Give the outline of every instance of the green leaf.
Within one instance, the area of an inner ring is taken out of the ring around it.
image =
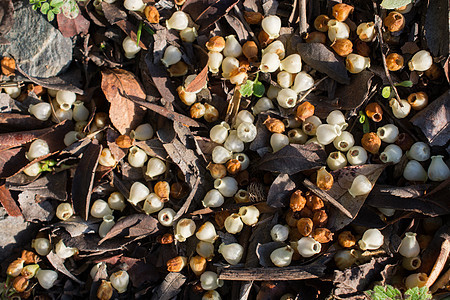
[[[61,9],[59,8],[53,8],[52,11],[54,14],[58,14],[61,13]]]
[[[387,9],[395,9],[409,4],[413,1],[411,0],[383,0],[381,4],[380,4],[382,8]]]
[[[432,295],[429,292],[428,287],[424,287],[418,288],[420,287],[413,287],[415,288],[408,289],[405,293],[406,299],[411,300],[425,300],[432,299]]]
[[[382,97],[385,98],[389,98],[391,94],[391,87],[389,86],[385,86],[382,91]]]
[[[48,11],[47,16],[48,21],[50,21],[50,22],[54,20],[55,15],[53,11],[49,10],[51,11]]]
[[[389,285],[385,287],[379,286],[375,286],[372,292],[371,290],[367,291],[366,292],[372,300],[401,300],[402,296],[401,292],[397,289]]]
[[[52,7],[56,7],[56,6],[64,4],[64,1],[62,0],[51,0],[50,3],[50,4]]]
[[[136,45],[139,46],[139,44],[141,36],[143,24],[142,20],[141,22],[140,20],[138,29],[137,34],[137,38]]]
[[[41,7],[41,13],[46,14],[47,14],[48,10],[49,12],[50,7],[49,3],[45,2],[47,3],[43,3]]]
[[[395,86],[407,87],[411,87],[413,86],[413,82],[411,81],[405,81],[395,84]]]
[[[360,117],[359,118],[359,122],[362,124],[365,122],[366,118],[365,114],[363,113],[365,112],[360,111],[359,113]]]
[[[260,82],[258,81],[254,83],[253,88],[253,95],[255,95],[257,97],[261,97],[263,96],[265,92],[265,88],[263,84]]]
[[[143,27],[148,33],[152,35],[156,33],[150,28],[146,25],[144,23],[144,27]]]
[[[39,7],[37,4],[34,4],[32,7],[32,9],[36,11]]]
[[[254,82],[250,80],[246,80],[248,81],[243,85],[241,86],[239,92],[240,90],[241,95],[245,97],[250,97],[253,93],[253,88]]]

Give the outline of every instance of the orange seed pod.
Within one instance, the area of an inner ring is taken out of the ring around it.
[[[341,3],[334,5],[332,9],[332,16],[337,20],[341,22],[343,22],[348,18],[349,14],[353,12],[354,8],[353,6],[347,4]]]
[[[313,231],[312,236],[313,238],[321,244],[330,242],[333,238],[333,234],[329,229],[325,228],[317,228]]]
[[[353,46],[352,42],[348,39],[339,39],[334,42],[331,47],[332,47],[335,52],[340,56],[345,57],[351,53],[353,52]]]
[[[318,170],[317,174],[317,178],[316,185],[322,190],[329,190],[333,186],[334,180],[333,176],[326,170],[326,167],[322,167]]]
[[[311,234],[314,225],[312,220],[309,218],[302,218],[298,220],[297,224],[297,228],[300,234],[304,236],[308,236]]]
[[[160,15],[156,7],[149,5],[147,5],[144,10],[144,13],[147,20],[151,23],[155,24],[159,23],[160,17]]]
[[[365,110],[367,117],[371,118],[374,122],[379,122],[382,120],[383,112],[381,106],[377,103],[374,102],[367,105]]]
[[[405,24],[405,20],[404,16],[400,13],[393,11],[386,16],[386,17],[383,22],[388,31],[392,32],[396,32],[401,30],[404,28]]]
[[[245,57],[251,62],[256,61],[256,60],[258,56],[258,48],[255,42],[253,41],[246,41],[242,47],[242,51]]]
[[[305,206],[306,204],[306,200],[301,190],[297,190],[291,195],[290,200],[290,208],[291,208],[293,212],[301,211]]]
[[[320,32],[327,32],[328,30],[328,21],[331,19],[326,15],[319,15],[314,21],[314,28]]]
[[[298,106],[296,112],[296,118],[298,121],[302,121],[302,122],[309,117],[313,116],[314,114],[315,109],[314,105],[313,105],[307,101],[305,101]]]
[[[389,71],[397,71],[403,68],[404,64],[404,58],[400,54],[394,53],[390,53],[386,58],[386,64]]]
[[[353,247],[356,243],[356,239],[353,234],[349,231],[344,231],[340,233],[338,237],[338,242],[340,246],[345,248],[349,248]]]
[[[376,133],[372,132],[370,132],[364,134],[361,140],[361,143],[364,148],[365,149],[369,152],[373,154],[379,153],[378,152],[381,146],[381,140]]]
[[[285,124],[280,120],[275,118],[271,118],[270,115],[263,123],[270,132],[275,133],[283,133],[285,130]]]

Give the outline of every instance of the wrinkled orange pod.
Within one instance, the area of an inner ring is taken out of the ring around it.
[[[285,130],[285,124],[280,120],[269,116],[263,123],[266,127],[271,133],[283,133]]]
[[[356,243],[356,239],[353,234],[349,231],[344,231],[340,233],[338,237],[338,242],[340,246],[345,248],[349,248],[353,247]]]
[[[323,200],[312,192],[308,191],[306,194],[306,206],[313,211],[319,210],[323,208],[324,206]]]
[[[353,12],[354,8],[353,6],[347,4],[341,3],[334,5],[332,9],[332,16],[337,20],[341,22],[343,22],[348,18],[349,14]]]
[[[314,225],[312,220],[309,218],[302,218],[298,220],[297,224],[297,228],[300,234],[304,236],[308,236],[311,234]]]
[[[328,21],[331,19],[326,15],[319,15],[314,21],[314,28],[320,32],[327,32],[328,30]]]
[[[371,118],[374,122],[379,122],[382,120],[383,112],[381,106],[377,103],[374,102],[367,105],[365,110],[367,117]]]
[[[244,17],[248,24],[253,25],[260,24],[264,16],[261,13],[257,12],[248,11],[244,11]]]
[[[144,13],[147,20],[151,23],[155,24],[159,23],[160,17],[160,15],[156,7],[149,5],[147,5],[144,10]]]
[[[364,148],[365,149],[369,152],[373,154],[379,153],[378,152],[381,146],[381,140],[376,133],[372,132],[370,132],[364,134],[361,140],[361,143]]]
[[[241,169],[241,164],[239,160],[235,159],[230,159],[226,164],[227,171],[230,175],[234,175],[238,173]]]
[[[371,49],[367,43],[362,41],[359,39],[357,39],[356,42],[356,50],[357,54],[358,54],[365,57],[369,57],[371,52]]]
[[[305,101],[298,106],[296,112],[296,119],[299,121],[305,121],[305,119],[314,115],[315,108],[314,105],[313,105],[307,101]]]
[[[317,174],[317,178],[316,185],[322,190],[329,190],[333,186],[334,180],[333,176],[326,170],[326,167],[322,167],[318,170]]]
[[[301,211],[305,206],[306,204],[306,200],[301,190],[297,190],[291,195],[290,200],[290,208],[291,208],[293,212]]]
[[[390,53],[386,58],[386,64],[389,71],[397,71],[403,68],[404,64],[404,58],[400,54],[394,53]]]
[[[333,234],[329,229],[325,228],[316,228],[312,233],[312,238],[322,244],[330,242],[333,238]]]
[[[353,52],[353,46],[352,42],[348,39],[339,39],[334,42],[331,47],[332,47],[335,52],[340,56],[342,57],[346,57],[348,55]]]
[[[323,210],[319,210],[315,211],[312,219],[315,226],[318,227],[325,227],[328,221],[328,216],[325,210],[321,209]]]
[[[393,11],[386,16],[386,17],[383,22],[385,27],[386,27],[389,32],[395,32],[399,31],[403,29],[405,25],[405,20],[404,16],[400,13]]]

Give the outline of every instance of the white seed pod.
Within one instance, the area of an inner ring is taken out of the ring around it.
[[[97,199],[92,205],[90,212],[91,216],[95,218],[100,218],[101,220],[104,216],[108,215],[111,215],[113,212],[109,206],[107,202],[101,199]]]
[[[222,178],[220,179],[216,179],[214,182],[214,188],[218,190],[224,197],[231,197],[235,195],[238,189],[238,184],[236,180],[232,177],[227,176],[227,177]]]
[[[197,97],[196,93],[191,92],[187,92],[183,86],[179,86],[177,89],[177,92],[182,102],[188,106],[190,106],[196,102]]]
[[[128,162],[132,167],[139,168],[143,167],[148,158],[146,152],[138,147],[134,146],[130,148],[128,155]]]
[[[246,154],[242,153],[235,153],[234,155],[233,153],[233,158],[238,160],[240,162],[241,166],[241,171],[245,170],[249,167],[250,161],[249,157]]]
[[[277,74],[277,83],[283,88],[288,88],[292,86],[294,79],[294,74],[292,74],[286,71],[282,71]]]
[[[103,217],[103,220],[99,227],[99,236],[102,238],[104,238],[110,230],[115,224],[114,218],[112,215],[108,215]]]
[[[356,74],[361,72],[365,69],[370,67],[370,59],[369,57],[365,57],[358,54],[350,53],[346,58],[346,67],[349,72],[353,74]]]
[[[255,125],[251,123],[246,122],[243,122],[238,126],[237,131],[237,137],[242,141],[246,143],[252,142],[256,137],[257,133],[257,129]],[[242,152],[243,148],[241,151],[232,151],[235,152]]]
[[[71,145],[79,140],[84,137],[84,134],[81,133],[76,131],[69,131],[69,132],[65,134],[64,139],[64,143],[66,146],[70,146]]]
[[[278,69],[280,65],[280,61],[279,56],[275,53],[267,53],[262,56],[260,67],[260,70],[264,73],[270,73],[274,72]]]
[[[223,280],[218,279],[218,274],[211,271],[205,271],[200,277],[201,288],[207,291],[210,290],[214,290],[218,288],[219,287],[223,286]]]
[[[311,117],[306,118],[302,125],[302,130],[308,135],[312,136],[316,135],[316,131],[318,127],[322,124],[322,122],[319,117],[315,116],[311,116]]]
[[[431,155],[431,151],[429,146],[426,143],[422,142],[415,142],[407,152],[406,154],[409,159],[416,160],[421,162],[425,161],[429,159]]]
[[[298,95],[294,90],[287,88],[285,88],[280,91],[277,96],[277,101],[279,105],[280,106],[284,108],[294,108],[297,102]]]
[[[144,141],[152,138],[154,134],[154,130],[151,124],[147,123],[144,123],[135,128],[137,129],[131,131],[130,136],[130,137],[135,139],[137,140]]]
[[[230,83],[237,85],[241,85],[244,84],[247,80],[248,79],[248,75],[246,69],[244,68],[239,68],[230,74],[230,79],[229,77]]]
[[[273,133],[271,136],[270,140],[270,144],[274,153],[280,150],[286,146],[289,145],[289,140],[288,136],[280,133]]]
[[[10,97],[14,99],[18,98],[21,93],[21,88],[17,87],[5,87],[3,88],[5,92],[5,93],[9,95]]]
[[[202,297],[202,300],[220,300],[222,299],[220,295],[217,291],[213,290],[209,290],[211,291],[207,291]]]
[[[36,253],[42,256],[46,256],[51,250],[51,244],[49,240],[45,238],[37,238],[32,240],[31,247],[35,249]]]
[[[31,114],[39,120],[43,121],[47,121],[50,117],[52,113],[51,106],[50,104],[45,102],[42,102],[34,105],[30,105],[29,109],[28,110],[30,114]]]
[[[351,186],[348,191],[353,198],[364,195],[368,194],[372,190],[373,186],[366,176],[362,175],[358,175],[353,181]]]
[[[58,91],[56,96],[56,100],[59,105],[60,108],[67,111],[68,109],[69,111],[72,107],[72,106],[76,100],[76,95],[74,92],[68,91],[64,91],[60,90],[62,91]]]
[[[329,113],[326,119],[326,121],[328,124],[339,125],[341,128],[341,130],[345,130],[346,129],[348,125],[346,122],[344,114],[339,110],[334,110]]]
[[[68,120],[72,120],[73,115],[73,111],[71,109],[67,110],[64,110],[60,108],[56,108],[56,105],[54,113],[52,110],[52,116],[51,120],[56,123],[63,122],[61,121]]]
[[[321,244],[315,240],[311,237],[302,237],[297,243],[297,249],[298,251],[301,256],[307,258],[315,255],[316,254],[320,253],[321,249]]]
[[[361,239],[358,243],[359,247],[363,250],[375,250],[379,248],[383,245],[384,241],[384,237],[382,233],[377,229],[369,229],[364,232],[364,233]]]
[[[302,121],[297,120],[294,116],[290,116],[290,117],[283,119],[283,123],[285,126],[285,128],[291,128],[295,129],[299,128],[300,130],[302,123]]]
[[[59,204],[56,210],[56,215],[59,219],[64,221],[70,219],[68,218],[72,217],[74,212],[71,204],[69,203],[63,203]]]
[[[395,214],[396,210],[395,209],[385,208],[377,208],[383,215],[387,217],[391,217]]]
[[[255,118],[252,113],[251,113],[247,110],[240,110],[236,116],[235,125],[236,129],[241,123],[247,122],[245,123],[254,123]]]
[[[282,242],[286,241],[289,235],[289,226],[285,225],[277,224],[273,226],[270,233],[271,236],[273,241],[278,242]]]
[[[402,157],[402,150],[398,145],[394,144],[389,144],[380,155],[380,160],[384,163],[386,163],[391,162],[395,164],[399,163]]]
[[[289,143],[292,144],[305,144],[308,138],[308,136],[306,133],[305,134],[301,128],[296,128],[289,130],[287,135],[289,140]]]
[[[89,117],[89,110],[85,107],[83,102],[78,100],[74,102],[74,106],[72,114],[73,120],[78,121],[86,121]]]
[[[101,153],[98,163],[103,166],[108,167],[113,167],[115,166],[117,162],[114,157],[109,148],[104,148]]]
[[[421,181],[425,182],[428,178],[427,172],[419,162],[415,160],[410,160],[406,165],[404,170],[403,172],[403,176],[406,180],[413,181]]]
[[[359,146],[352,146],[347,153],[347,161],[352,165],[361,165],[365,163],[366,163],[368,157],[367,152],[363,147]]]
[[[412,271],[416,270],[417,269],[421,266],[421,258],[418,256],[414,257],[404,257],[402,260],[402,267],[407,270]]]
[[[186,29],[188,26],[189,21],[188,16],[185,12],[181,11],[177,11],[172,14],[172,15],[169,20],[166,21],[166,27],[169,29],[173,29],[181,31],[182,30]]]
[[[337,267],[341,270],[343,270],[350,267],[357,261],[358,255],[357,251],[354,249],[346,249],[342,250],[338,250],[334,256],[334,260]]]
[[[421,50],[414,54],[414,55],[408,63],[409,69],[412,71],[426,71],[431,67],[433,63],[433,59],[431,55],[428,51],[424,50]]]
[[[100,262],[96,264],[91,268],[90,272],[90,276],[93,280],[94,279],[97,273],[101,267],[103,267],[105,271],[107,268],[107,264],[104,262]]]
[[[253,114],[256,115],[261,114],[259,113],[267,111],[275,108],[272,101],[267,97],[261,97],[252,108]]]
[[[23,171],[27,176],[34,177],[38,175],[42,172],[39,162],[36,162],[25,168]]]
[[[221,123],[214,126],[210,131],[210,139],[214,142],[219,144],[223,144],[226,140],[228,136],[228,132],[230,128],[230,126],[225,122],[221,122]]]
[[[214,225],[210,222],[208,221],[203,224],[200,227],[196,233],[196,237],[201,241],[212,243],[218,238],[218,234],[217,236],[216,231]]]
[[[129,282],[129,276],[127,272],[123,270],[112,273],[110,277],[110,281],[113,287],[117,290],[119,294],[124,293],[127,289]]]
[[[449,176],[450,178],[450,170],[446,163],[443,161],[443,157],[442,155],[438,155],[436,156],[432,156],[431,159],[432,160],[428,169],[428,178],[433,181],[445,181]]]
[[[213,51],[209,51],[208,56],[209,57],[208,64],[209,71],[213,73],[218,73],[222,64],[223,59],[223,55],[219,52]]]
[[[291,247],[291,246],[287,245],[287,246],[276,249],[270,254],[270,258],[273,264],[278,267],[285,267],[290,265],[294,251]]]
[[[153,179],[158,176],[165,173],[167,169],[167,167],[164,161],[156,157],[153,157],[148,160],[146,173],[145,174],[151,178],[152,179]]]
[[[244,248],[239,244],[237,243],[233,243],[226,245],[223,243],[219,246],[218,251],[230,265],[235,265],[239,263],[242,258],[244,252]]]
[[[239,214],[243,223],[250,226],[255,225],[258,221],[259,216],[260,212],[259,211],[255,206],[251,205],[252,206],[241,207],[239,210]]]
[[[280,61],[280,70],[283,71],[283,70],[288,72],[291,73],[295,74],[300,72],[302,68],[302,64],[300,55],[298,54],[292,54]]]
[[[47,270],[39,269],[35,275],[41,287],[48,290],[49,289],[53,287],[58,277],[58,273],[52,270]]]
[[[86,121],[78,121],[76,122],[74,127],[75,131],[82,133],[83,132],[85,127],[87,126],[88,122]]]
[[[375,25],[374,22],[367,22],[359,24],[356,30],[357,35],[358,35],[360,40],[364,42],[371,42],[375,39],[376,35]]]
[[[145,185],[140,182],[134,182],[131,187],[130,190],[130,194],[128,200],[128,201],[134,205],[136,205],[140,202],[146,199],[150,192],[149,188]]]
[[[65,259],[70,257],[78,253],[78,249],[73,247],[68,247],[64,244],[63,240],[60,240],[55,246],[55,252],[60,258]]]
[[[406,14],[410,12],[412,9],[414,5],[414,3],[410,3],[406,5],[395,9],[395,11],[396,11],[402,14]]]
[[[314,86],[314,80],[312,76],[305,72],[300,72],[296,75],[293,86],[291,88],[297,93],[303,92],[308,90]]]
[[[58,91],[59,90],[53,89],[47,89],[47,91],[48,95],[54,98],[55,96],[56,98],[56,95]]]
[[[125,197],[119,192],[112,192],[108,198],[108,204],[111,209],[121,211],[126,207]]]
[[[174,236],[179,242],[184,242],[188,238],[194,235],[196,229],[196,225],[194,221],[192,219],[184,218],[177,222],[175,233]]]
[[[225,57],[222,62],[222,75],[225,79],[229,79],[232,72],[239,68],[239,61],[237,58],[233,57]]]
[[[334,152],[331,152],[327,159],[327,164],[330,169],[334,171],[335,170],[345,167],[347,164],[347,160],[345,156],[342,152],[338,151]]]
[[[237,134],[237,130],[231,130],[224,144],[224,147],[231,152],[242,152],[244,149],[244,142],[239,138]],[[231,159],[231,155],[230,153],[230,157]]]
[[[196,246],[196,253],[207,260],[211,260],[214,256],[215,255],[214,244],[209,242],[201,241],[199,241]]]
[[[355,142],[354,139],[353,135],[350,132],[346,131],[342,131],[341,135],[340,135],[333,140],[333,144],[336,149],[340,151],[346,152],[347,151],[352,147],[353,147]]]
[[[281,27],[281,20],[278,16],[274,15],[271,15],[264,17],[262,21],[261,22],[261,26],[264,31],[268,34],[269,38],[269,39],[273,39],[278,38],[280,33]]]
[[[250,202],[250,196],[248,191],[241,189],[240,190],[239,189],[235,195],[234,194],[234,199],[236,203],[246,203]]]
[[[227,162],[232,156],[232,152],[222,146],[217,146],[213,149],[212,154],[212,159],[214,163],[219,164],[223,164]]]
[[[198,35],[197,31],[195,27],[188,27],[180,31],[180,37],[182,40],[182,41],[190,43],[194,42],[198,36]]]
[[[398,250],[399,254],[407,258],[412,258],[418,256],[420,253],[420,247],[418,242],[416,238],[416,233],[411,232],[407,232],[406,231],[405,236],[402,240]]]
[[[271,100],[276,99],[278,95],[278,94],[281,90],[282,89],[278,87],[273,85],[270,85],[266,93],[267,98],[269,98]]]
[[[239,57],[242,53],[242,48],[235,35],[230,35],[226,37],[225,47],[223,50],[223,55],[226,57],[235,57],[235,58]]]
[[[164,207],[164,203],[159,196],[154,193],[150,193],[145,199],[143,206],[144,211],[147,215],[161,211]]]
[[[402,106],[401,107],[397,99],[392,98],[389,102],[389,106],[391,107],[393,113],[396,118],[400,119],[404,118],[408,116],[411,110],[411,106],[407,100],[401,99],[400,102]]]
[[[325,145],[331,144],[334,140],[334,139],[340,135],[341,135],[341,126],[339,125],[323,124],[318,126],[316,133],[317,140],[318,140],[320,144]]]
[[[239,214],[233,213],[225,219],[224,224],[224,226],[227,232],[231,234],[235,234],[239,233],[243,229],[243,225],[244,225]]]
[[[163,58],[162,57],[161,61],[167,68],[172,65],[180,61],[182,56],[182,54],[180,50],[176,47],[172,45],[169,45],[165,50]]]
[[[426,273],[416,273],[408,276],[405,280],[405,285],[406,289],[411,289],[415,287],[420,287],[418,288],[425,286],[428,280],[428,277]]]
[[[280,40],[276,40],[270,44],[264,49],[261,51],[263,56],[266,54],[270,53],[274,53],[278,55],[280,60],[282,60],[285,56],[285,49],[284,45]]]
[[[206,207],[220,207],[224,202],[224,198],[222,194],[216,189],[211,189],[211,190],[207,192],[203,200],[202,201],[203,206]]]
[[[146,5],[145,4],[142,0],[125,0],[123,4],[126,9],[132,11],[138,11],[142,12],[145,8]]]
[[[335,40],[344,39],[348,39],[350,34],[350,29],[348,25],[346,23],[338,21],[334,19],[332,19],[328,21],[328,36],[330,40],[330,41],[334,42]]]
[[[25,155],[29,161],[33,161],[35,159],[49,154],[50,150],[48,145],[46,141],[41,139],[36,139],[31,143],[28,151]]]
[[[162,226],[169,227],[171,227],[172,226],[174,222],[174,218],[176,214],[176,213],[173,209],[169,208],[165,208],[161,210],[160,210],[158,214],[158,220]]]
[[[397,139],[399,134],[399,130],[398,127],[392,124],[387,124],[382,127],[378,128],[377,133],[378,137],[384,142],[389,143],[394,143]]]

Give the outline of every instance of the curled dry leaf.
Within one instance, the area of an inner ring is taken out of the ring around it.
[[[281,207],[285,207],[289,206],[289,198],[293,191],[299,188],[298,182],[300,182],[301,176],[297,174],[293,175],[283,174],[279,174],[270,187],[267,198],[267,204],[272,207],[280,208]]]
[[[64,259],[61,258],[52,251],[46,256],[46,257],[55,269],[67,276],[71,279],[79,284],[83,284],[83,282],[76,278],[72,273],[68,271],[64,264]]]
[[[181,292],[181,288],[187,279],[186,276],[180,273],[173,272],[169,272],[166,276],[163,282],[157,287],[152,291],[154,292],[151,300],[168,300],[172,299]]]
[[[158,227],[159,221],[151,216],[143,214],[134,214],[126,217],[118,221],[111,229],[104,238],[99,241],[99,245],[108,240],[118,236],[127,237],[138,237],[151,235],[157,233],[159,229]]]
[[[79,34],[87,34],[89,29],[90,23],[87,19],[86,20],[80,12],[76,18],[72,19],[67,18],[62,14],[58,14],[57,16],[58,28],[60,30],[64,37],[71,37],[75,36]]]
[[[0,202],[5,209],[8,214],[12,217],[15,217],[22,216],[21,210],[20,209],[15,201],[12,197],[9,190],[4,186],[6,185],[0,185]]]
[[[47,127],[52,124],[48,121],[42,121],[35,118],[34,116],[15,113],[10,113],[2,112],[0,115],[0,125],[3,131],[17,131],[26,130],[30,128],[41,129]]]

